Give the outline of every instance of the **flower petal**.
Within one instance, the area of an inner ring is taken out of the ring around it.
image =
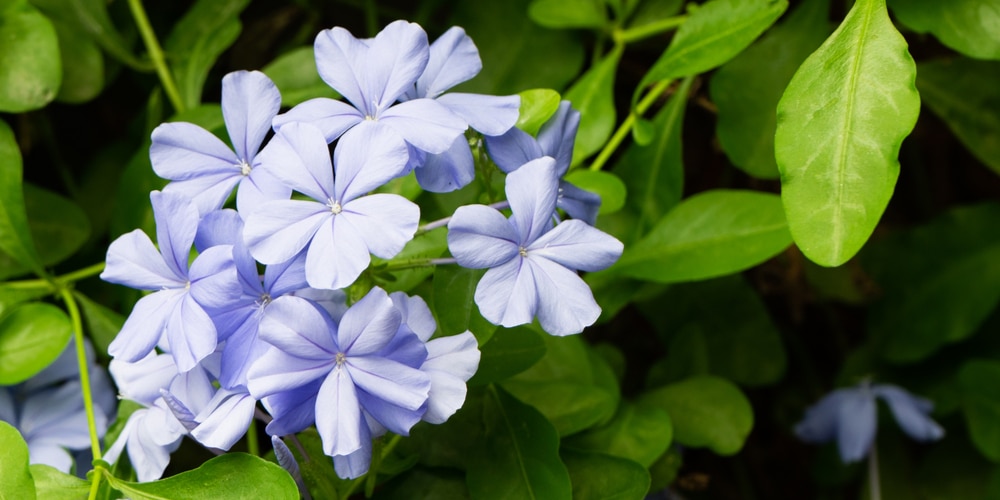
[[[157,243],[167,265],[179,276],[187,277],[188,273],[188,261],[197,230],[200,217],[197,208],[188,199],[176,194],[153,191],[150,195],[156,226],[157,236]]]
[[[239,183],[242,177],[237,169],[229,171],[208,173],[200,176],[182,180],[172,181],[163,188],[164,193],[176,194],[188,199],[195,204],[200,214],[205,214],[221,208],[232,192],[233,188]]]
[[[499,136],[510,130],[515,124],[519,116],[520,96],[516,95],[504,96],[498,96],[464,93],[449,93],[439,97],[437,101],[467,122],[475,130],[487,136]]]
[[[186,282],[186,273],[180,276],[169,266],[149,238],[142,230],[137,229],[119,237],[109,246],[106,258],[106,265],[100,276],[105,281],[143,290],[160,290],[166,288],[184,287]]]
[[[205,250],[192,262],[190,274],[190,294],[200,305],[206,308],[220,309],[233,306],[243,296],[243,287],[239,279],[236,266],[233,257],[233,247],[229,245],[218,245]]]
[[[560,178],[566,174],[571,163],[574,144],[580,120],[580,113],[572,108],[570,102],[564,100],[560,104],[556,112],[540,129],[537,136],[538,143],[545,155],[550,156],[556,159],[556,176]]]
[[[874,396],[868,388],[849,392],[842,400],[837,410],[837,439],[838,447],[843,462],[847,463],[860,461],[868,454],[875,437],[877,423],[876,406]]]
[[[250,368],[247,375],[247,388],[253,397],[260,399],[292,391],[318,380],[322,380],[331,370],[334,365],[333,358],[324,360],[299,358],[286,353],[277,347],[270,347]]]
[[[381,186],[398,175],[405,168],[409,155],[406,144],[401,141],[394,130],[377,122],[366,122],[347,132],[337,144],[334,154],[334,163],[336,171],[336,186],[333,193],[334,199],[344,204]]]
[[[427,154],[423,163],[416,171],[416,179],[424,190],[437,193],[444,193],[454,191],[468,185],[475,177],[474,161],[470,147],[464,135],[459,135],[448,150],[439,154]]]
[[[533,257],[529,250],[529,255],[525,260],[532,268],[539,304],[537,312],[541,326],[548,333],[559,336],[579,333],[595,322],[600,315],[601,309],[594,299],[589,286],[574,272],[557,263],[544,258]]]
[[[338,329],[324,311],[305,299],[293,296],[282,296],[266,307],[267,312],[260,323],[259,338],[290,355],[299,358],[333,363],[336,352],[341,352],[334,340]]]
[[[320,130],[310,124],[297,122],[282,126],[259,156],[260,164],[273,176],[292,189],[323,203],[334,197],[334,181],[332,165],[327,145]]]
[[[363,418],[354,383],[346,369],[336,368],[326,377],[319,390],[316,403],[316,427],[322,439],[324,452],[328,455],[347,455],[361,448],[367,439],[368,430]]]
[[[160,397],[160,390],[168,388],[173,379],[179,374],[172,356],[168,354],[158,354],[151,351],[148,355],[135,362],[129,362],[116,358],[111,360],[109,370],[114,378],[122,398],[138,402],[148,406],[152,405],[154,401]]]
[[[528,245],[552,227],[556,201],[558,193],[558,177],[554,174],[555,161],[550,157],[543,157],[527,163],[507,176],[505,189],[512,213],[511,220],[518,232],[521,245]]]
[[[337,334],[337,344],[343,352],[351,356],[362,356],[376,352],[390,342],[396,334],[401,321],[401,315],[385,291],[380,288],[375,287],[364,297],[350,307],[341,320]]]
[[[351,377],[358,388],[379,399],[407,410],[413,411],[419,409],[427,399],[430,388],[430,380],[427,374],[418,369],[404,365],[389,358],[358,356],[348,356],[346,364],[349,368]],[[381,422],[395,432],[399,430],[389,423],[376,417]],[[413,423],[419,420],[418,414]]]
[[[201,127],[187,122],[163,123],[155,128],[151,134],[150,159],[154,172],[160,177],[170,180],[183,180],[209,174],[227,172],[239,172],[239,158],[222,140]]]
[[[384,259],[389,259],[398,254],[413,237],[419,224],[420,210],[416,204],[398,195],[379,193],[356,199],[343,206],[343,212],[339,218],[350,222],[372,254]]]
[[[571,217],[575,219],[581,220],[591,225],[595,224],[602,201],[600,195],[579,188],[570,183],[563,180],[559,185],[559,194],[556,205],[557,207],[562,209]]]
[[[474,375],[478,368],[481,356],[476,338],[469,331],[457,335],[436,338],[427,343],[428,357],[420,369],[430,376],[431,386],[428,397],[428,408],[422,419],[433,424],[443,423],[463,405],[467,394],[466,382]]]
[[[474,299],[483,317],[492,323],[508,327],[531,323],[538,306],[538,297],[531,266],[525,265],[522,257],[515,257],[509,261],[491,269],[484,274],[476,288]]]
[[[509,261],[519,253],[518,235],[508,219],[496,210],[482,205],[467,205],[457,209],[448,224],[447,238],[449,251],[461,266],[476,269],[496,267]]]
[[[417,24],[399,20],[388,24],[373,40],[367,41],[369,49],[362,60],[354,59],[361,64],[354,67],[355,73],[364,84],[364,94],[367,99],[366,105],[373,102],[379,111],[391,106],[404,92],[413,86],[424,71],[430,56],[428,40],[425,31]]]
[[[169,318],[174,315],[182,300],[187,295],[185,289],[169,289],[153,293],[141,298],[135,305],[132,312],[126,320],[121,330],[109,346],[109,355],[127,362],[136,362],[148,355],[154,348],[159,341]]]
[[[388,109],[381,114],[378,120],[381,124],[391,127],[408,143],[421,150],[430,153],[442,153],[450,147],[455,139],[461,135],[468,127],[466,121],[435,100],[429,99],[416,99],[397,104]]]
[[[257,71],[235,71],[224,76],[222,80],[222,94],[221,101],[224,120],[236,153],[239,158],[248,163],[252,163],[266,135],[271,130],[271,121],[279,111],[281,100],[280,94],[276,86],[264,73]]]
[[[484,136],[484,142],[490,157],[499,168],[506,173],[511,173],[530,161],[540,158],[545,155],[535,138],[518,128],[511,128],[500,136]]]
[[[471,39],[461,27],[455,26],[449,29],[431,44],[429,48],[429,59],[426,67],[416,83],[416,87],[413,97],[424,97],[435,98],[452,87],[469,80],[479,73],[482,68],[482,64],[477,48]]]
[[[283,263],[296,256],[309,242],[320,226],[333,216],[328,207],[321,203],[299,200],[286,200],[266,203],[260,210],[254,212],[246,221],[244,232],[244,239],[253,257],[262,263],[268,265]]]
[[[241,178],[236,197],[236,206],[241,216],[244,220],[254,211],[258,209],[267,202],[278,200],[286,200],[290,197],[292,189],[270,173],[270,169],[263,165],[258,165],[251,170],[250,174]]]
[[[622,254],[623,244],[615,238],[579,220],[566,220],[534,241],[527,249],[530,256],[540,256],[557,263],[567,268],[588,271],[598,271],[611,266]]]
[[[287,435],[296,433],[304,430],[315,422],[315,405],[319,389],[324,379],[319,378],[303,386],[293,389],[280,392],[262,399],[263,405],[274,419],[267,425],[266,432],[271,435]]]
[[[196,440],[205,446],[225,450],[229,450],[247,431],[253,418],[256,401],[247,392],[238,392],[220,389],[204,409],[195,417],[199,424],[191,433]]]
[[[332,142],[349,129],[364,121],[365,115],[347,103],[328,98],[315,98],[300,103],[287,112],[276,116],[272,122],[274,129],[278,131],[291,123],[305,123],[313,125],[321,131],[328,143]]]
[[[333,217],[319,227],[307,250],[305,266],[305,275],[310,286],[315,288],[334,289],[344,288],[352,284],[370,263],[370,254],[365,242],[354,225],[341,214]]]
[[[408,296],[405,292],[397,291],[389,295],[396,309],[400,312],[402,324],[417,336],[421,341],[426,342],[433,334],[437,327],[436,322],[433,315],[424,299],[418,295]]]
[[[369,472],[372,452],[371,437],[362,439],[362,447],[353,452],[346,455],[336,455],[332,457],[336,473],[341,479],[355,479],[360,477]]]
[[[216,350],[218,340],[217,331],[211,319],[201,306],[196,302],[190,294],[186,294],[179,304],[178,309],[167,319],[166,330],[166,337],[178,369],[182,373],[186,372],[197,366],[200,361]]]
[[[933,408],[933,403],[928,400],[914,396],[897,386],[886,384],[881,384],[872,386],[872,391],[886,402],[890,408],[898,424],[910,437],[919,441],[933,441],[944,437],[944,429],[927,415]]]

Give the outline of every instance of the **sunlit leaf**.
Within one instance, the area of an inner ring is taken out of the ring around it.
[[[601,148],[614,129],[616,120],[616,113],[614,103],[614,87],[615,77],[622,51],[619,46],[591,68],[565,92],[564,98],[570,101],[575,109],[581,114],[579,127],[573,149],[573,164],[578,164]]]
[[[69,343],[72,331],[70,320],[62,310],[55,306],[43,303],[27,303],[12,309],[0,317],[0,385],[10,385],[22,382],[48,366],[58,357]]]
[[[56,97],[62,80],[62,67],[60,61],[59,44],[55,29],[50,21],[35,8],[24,1],[15,1],[0,7],[0,111],[17,113],[42,108]]]
[[[29,233],[22,188],[22,161],[20,151],[12,130],[4,121],[0,119],[0,250],[10,256],[16,261],[38,273],[43,271]]]
[[[563,450],[560,454],[570,475],[573,488],[573,498],[587,499],[624,500],[630,499],[639,500],[644,499],[649,488],[650,476],[645,467],[631,460],[600,453]]]
[[[628,459],[638,463],[645,467],[650,467],[669,447],[673,438],[673,429],[669,414],[659,407],[648,405],[639,405],[629,402],[623,402],[612,420],[603,426],[593,428],[583,433],[572,436],[563,442],[563,446],[567,448],[599,452]]]
[[[209,460],[196,469],[178,474],[158,481],[143,483],[128,482],[115,478],[108,478],[113,487],[135,500],[187,499],[250,498],[287,499],[291,500],[299,498],[298,488],[290,475],[278,465],[245,453],[228,453]]]
[[[29,454],[27,445],[18,430],[4,421],[0,421],[0,468],[3,472],[0,476],[0,497],[15,499],[35,499],[36,491],[29,467]]]
[[[528,13],[532,20],[540,25],[551,28],[599,28],[607,23],[605,0],[533,0],[529,7]]]
[[[579,188],[598,194],[601,198],[601,205],[598,213],[602,215],[616,212],[624,206],[627,197],[625,184],[616,174],[608,172],[579,169],[570,172],[564,179]]]
[[[712,376],[698,376],[644,393],[638,402],[655,406],[665,410],[670,414],[674,431],[674,440],[683,445],[693,447],[706,447],[720,455],[733,455],[741,449],[753,425],[754,418],[751,406],[745,395],[734,385],[724,379]]]
[[[900,22],[911,29],[920,33],[931,33],[945,45],[968,56],[983,59],[1000,59],[1000,4],[992,0],[890,0],[889,5]]]
[[[339,94],[320,78],[317,69],[313,48],[311,46],[298,48],[280,55],[261,70],[270,77],[280,91],[282,99],[282,106],[291,107],[310,99],[319,97],[338,98]]]
[[[541,126],[556,112],[561,101],[561,97],[558,92],[550,89],[531,89],[518,92],[521,99],[518,120],[515,126],[532,135],[536,135]]]

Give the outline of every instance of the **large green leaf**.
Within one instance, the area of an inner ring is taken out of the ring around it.
[[[559,456],[559,437],[545,417],[532,407],[517,400],[501,388],[490,386],[483,396],[481,407],[483,440],[469,458],[466,479],[472,497],[479,499],[544,499],[549,500],[568,499],[572,497],[572,488],[569,475]]]
[[[654,139],[644,146],[634,142],[628,149],[613,171],[625,181],[628,194],[627,205],[638,217],[634,225],[635,239],[644,234],[681,200],[684,182],[684,175],[681,138],[685,111],[692,78],[687,78],[681,83],[668,103],[653,119]]]
[[[168,499],[212,500],[222,498],[237,498],[298,499],[299,495],[297,487],[291,476],[278,465],[245,453],[228,453],[209,460],[196,469],[178,474],[158,481],[145,483],[136,483],[105,476],[114,488],[135,500],[159,500]]]
[[[69,342],[72,331],[70,320],[62,310],[55,306],[43,303],[27,303],[12,309],[0,319],[0,385],[12,385],[26,380],[52,363],[63,351]]]
[[[1000,5],[994,0],[890,0],[889,4],[899,21],[908,27],[920,33],[931,33],[945,45],[968,56],[983,59],[1000,59]]]
[[[198,0],[174,27],[164,44],[164,49],[171,59],[171,66],[176,83],[185,107],[189,109],[198,106],[201,102],[203,87],[209,71],[219,56],[235,41],[242,29],[239,16],[250,0]]]
[[[29,222],[30,233],[42,265],[49,266],[60,262],[74,253],[80,248],[90,235],[90,225],[87,216],[74,202],[55,193],[26,183],[23,187],[25,207]],[[0,279],[27,273],[30,269],[0,251]]]
[[[665,410],[670,414],[673,425],[675,442],[692,447],[706,447],[721,455],[733,455],[741,449],[753,426],[753,411],[747,398],[737,387],[727,380],[712,376],[696,376],[677,383],[646,392],[639,400],[640,404],[649,404]]]
[[[29,454],[27,445],[17,429],[4,421],[0,421],[0,472],[0,498],[7,499],[22,499],[31,500],[36,498],[36,491],[29,467]]]
[[[834,28],[828,20],[829,0],[817,0],[803,3],[783,22],[763,35],[761,39],[716,71],[712,77],[709,89],[712,100],[718,108],[717,134],[720,145],[734,165],[753,176],[761,178],[777,178],[779,174],[774,155],[774,137],[776,126],[775,110],[785,88],[799,66],[825,39]]]
[[[104,0],[31,0],[31,2],[44,12],[50,18],[71,25],[78,31],[86,33],[95,41],[110,55],[134,67],[150,70],[152,69],[148,61],[141,61],[131,53],[131,44],[120,35],[113,24],[107,10],[109,4]]]
[[[592,67],[566,91],[563,97],[571,102],[574,108],[581,113],[580,122],[573,149],[573,164],[578,164],[601,148],[614,130],[616,119],[614,100],[614,88],[615,76],[622,53],[622,47],[617,47]]]
[[[126,318],[120,314],[92,300],[82,293],[74,291],[73,294],[81,309],[86,332],[95,345],[96,350],[101,353],[107,353],[109,344],[113,341],[122,327]]]
[[[481,345],[486,344],[491,338],[497,326],[490,323],[482,317],[474,301],[475,288],[485,271],[465,268],[455,265],[453,266],[439,266],[434,270],[433,283],[433,296],[434,310],[440,332],[444,335],[453,335],[469,330],[475,335]]]
[[[610,455],[598,453],[563,450],[561,456],[569,473],[572,484],[572,497],[580,499],[624,500],[631,499],[640,500],[646,497],[650,482],[650,476],[645,467],[633,461]]]
[[[972,335],[1000,302],[1000,233],[997,229],[1000,218],[1000,204],[987,203],[968,207],[956,208],[929,223],[872,244],[871,252],[865,252],[863,261],[884,294],[883,299],[873,304],[868,315],[869,331],[883,340],[883,353],[890,361],[911,362],[923,359],[945,344],[958,341]]]
[[[42,268],[29,231],[22,187],[22,162],[18,145],[12,131],[3,120],[0,120],[0,251],[12,257],[19,263],[41,274]]]
[[[47,283],[37,287],[25,287],[4,283],[0,283],[0,317],[6,311],[18,304],[43,297],[52,293]]]
[[[664,216],[647,236],[626,250],[619,262],[612,268],[619,273],[636,279],[665,283],[700,280],[730,274],[759,264],[784,250],[791,242],[778,195],[751,191],[713,190],[690,197]]]
[[[859,0],[836,31],[804,62],[790,82],[778,106],[775,151],[782,182],[782,197],[790,230],[798,246],[810,260],[825,266],[837,266],[847,261],[863,246],[874,229],[893,192],[899,169],[897,157],[901,143],[914,126],[919,110],[919,98],[914,83],[916,71],[905,41],[890,22],[883,0]]]
[[[62,67],[60,61],[59,43],[55,29],[50,21],[34,7],[22,0],[13,0],[0,8],[0,111],[17,113],[42,108],[56,97],[62,80]]]
[[[90,488],[90,483],[83,479],[60,471],[50,466],[42,464],[31,464],[30,470],[38,496],[42,499],[49,500],[79,500],[88,496]]]
[[[579,188],[598,194],[602,198],[598,214],[601,215],[615,213],[623,207],[627,198],[627,189],[622,179],[613,173],[602,171],[595,171],[583,169],[577,169],[568,173],[563,179]]]
[[[339,94],[320,78],[317,70],[313,46],[296,48],[283,54],[264,67],[262,71],[270,77],[280,91],[282,99],[282,105],[288,107],[294,106],[309,99],[320,97],[338,98]]]
[[[979,61],[965,58],[957,58],[952,60],[936,60],[918,64],[916,81],[924,103],[943,120],[963,144],[980,160],[1000,175],[1000,85],[995,85],[1000,79],[1000,63]]]
[[[710,70],[728,61],[748,46],[780,17],[787,7],[787,0],[710,0],[696,9],[678,30],[667,49],[643,78],[640,88],[657,81],[693,75]]]
[[[606,6],[604,0],[533,0],[529,6],[528,13],[531,19],[540,25],[551,28],[602,28],[607,22]]]
[[[669,414],[659,407],[648,405],[639,405],[629,402],[623,402],[612,420],[603,426],[593,428],[564,440],[563,447],[573,449],[599,452],[627,459],[638,463],[645,467],[649,467],[662,455],[666,452],[673,439],[673,429]]]
[[[105,69],[103,56],[100,47],[90,36],[73,25],[60,20],[52,19],[53,25],[57,32],[63,73],[62,80],[57,99],[62,102],[81,103],[91,100],[99,94],[104,85]]]
[[[481,348],[481,357],[477,372],[468,382],[469,386],[482,385],[494,382],[500,382],[529,368],[544,356],[546,351],[546,345],[539,333],[525,325],[508,329],[503,328],[490,338]]]
[[[971,439],[978,450],[986,457],[995,462],[1000,462],[1000,362],[989,360],[971,360],[963,365],[959,373],[958,378],[962,393],[962,408]]]

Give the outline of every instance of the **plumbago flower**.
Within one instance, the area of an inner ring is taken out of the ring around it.
[[[474,298],[485,319],[507,327],[528,323],[537,315],[544,330],[558,336],[578,333],[598,319],[600,310],[587,284],[573,271],[597,271],[608,267],[620,257],[624,246],[616,239],[579,220],[567,220],[553,227],[552,221],[557,198],[558,180],[555,172],[556,160],[545,157],[524,164],[506,177],[506,192],[512,214],[509,220],[495,209],[481,205],[462,206],[456,211],[448,225],[448,247],[460,266],[477,269],[489,269],[478,283]]]
[[[227,129],[234,148],[230,148],[210,132],[194,124],[183,122],[163,123],[154,130],[151,137],[150,158],[154,170],[160,177],[173,181],[164,188],[164,192],[176,192],[192,199],[202,215],[219,208],[238,184],[236,203],[243,216],[265,201],[287,198],[290,193],[289,189],[270,175],[256,154],[271,128],[271,121],[278,113],[281,100],[279,91],[267,76],[257,71],[237,71],[226,75],[222,81],[222,110]]]
[[[154,191],[150,196],[155,219],[159,252],[144,232],[137,230],[121,236],[110,245],[106,259],[106,267],[100,277],[106,281],[152,292],[139,300],[119,333],[109,347],[109,355],[130,362],[138,361],[150,353],[158,343],[169,348],[180,371],[186,372],[215,350],[218,342],[217,330],[207,310],[226,306],[238,298],[241,293],[231,245],[222,245],[206,249],[188,266],[190,251],[197,232],[199,217],[196,206],[179,194]]]
[[[573,218],[582,220],[592,225],[595,223],[601,201],[599,195],[581,189],[562,179],[571,167],[574,144],[580,120],[580,113],[572,108],[569,101],[562,101],[556,112],[540,129],[536,138],[517,128],[512,128],[502,135],[496,137],[486,136],[484,139],[491,158],[503,172],[510,173],[532,160],[547,156],[555,158],[555,174],[559,182],[556,206],[562,209]]]
[[[285,263],[306,248],[305,272],[308,284],[315,288],[337,289],[349,286],[370,263],[370,253],[385,259],[394,257],[414,235],[419,221],[420,207],[400,196],[391,194],[366,194],[394,177],[397,163],[406,161],[407,153],[405,144],[399,143],[391,147],[391,130],[372,126],[360,129],[356,133],[371,142],[387,145],[367,150],[348,146],[342,141],[336,145],[332,167],[326,143],[319,130],[308,124],[293,123],[279,129],[265,153],[282,166],[273,172],[292,189],[308,196],[313,200],[280,200],[266,203],[247,220],[243,236],[253,257],[267,265]]]
[[[842,461],[847,463],[860,461],[868,454],[875,437],[877,425],[877,397],[887,403],[895,419],[906,434],[919,441],[934,441],[944,436],[944,430],[927,415],[933,410],[933,403],[926,399],[914,396],[898,386],[887,384],[871,384],[864,382],[856,387],[837,389],[808,409],[802,421],[796,425],[795,432],[804,442],[819,443],[836,440]]]
[[[388,25],[372,39],[359,40],[340,26],[317,34],[314,46],[317,68],[322,79],[348,100],[350,104],[327,98],[319,98],[306,101],[274,119],[274,128],[279,131],[290,123],[301,122],[312,124],[321,130],[328,143],[342,136],[339,147],[345,143],[353,149],[395,150],[408,145],[427,153],[443,153],[469,127],[465,121],[434,99],[418,98],[394,105],[405,92],[413,87],[427,66],[430,55],[426,33],[418,24],[396,21]],[[395,165],[393,176],[404,173],[409,158]],[[357,133],[366,129],[374,129],[379,132]]]

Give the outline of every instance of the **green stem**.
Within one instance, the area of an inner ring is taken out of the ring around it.
[[[877,444],[873,441],[868,458],[868,479],[870,490],[869,500],[881,500],[880,483],[877,450]]]
[[[59,292],[63,284],[71,283],[102,273],[106,263],[102,262],[54,278],[23,280],[7,282],[2,285],[5,288],[18,289],[49,289],[55,292]]]
[[[58,292],[64,302],[69,313],[75,342],[81,389],[87,421],[93,459],[98,460],[102,458],[97,429],[86,353],[81,316],[75,300],[69,288],[62,286]],[[96,498],[100,477],[99,472],[93,475],[89,499]]]
[[[433,267],[438,265],[455,264],[455,260],[450,258],[415,258],[411,259],[403,259],[387,262],[385,266],[379,270],[384,271],[394,271],[419,268],[428,267]]]
[[[591,171],[599,171],[607,162],[614,152],[624,139],[631,131],[636,121],[655,101],[671,84],[672,80],[668,79],[656,83],[637,105],[634,111],[629,114],[594,160],[590,167]]]
[[[671,17],[647,24],[628,29],[620,30],[614,30],[613,35],[614,39],[623,43],[629,43],[637,41],[669,31],[682,25],[687,19],[688,15],[681,15],[679,16]]]
[[[186,108],[166,63],[164,54],[153,30],[140,0],[128,0],[129,6],[147,50],[166,93],[177,113],[183,112]]]
[[[105,262],[101,262],[60,276],[57,279],[62,282],[74,282],[100,274],[105,269]]]
[[[365,0],[364,5],[365,18],[369,37],[375,37],[379,31],[378,20],[378,8],[375,0]]]
[[[247,443],[248,453],[254,456],[260,456],[260,452],[259,447],[257,433],[257,424],[256,419],[251,419],[250,426],[247,432]]]

